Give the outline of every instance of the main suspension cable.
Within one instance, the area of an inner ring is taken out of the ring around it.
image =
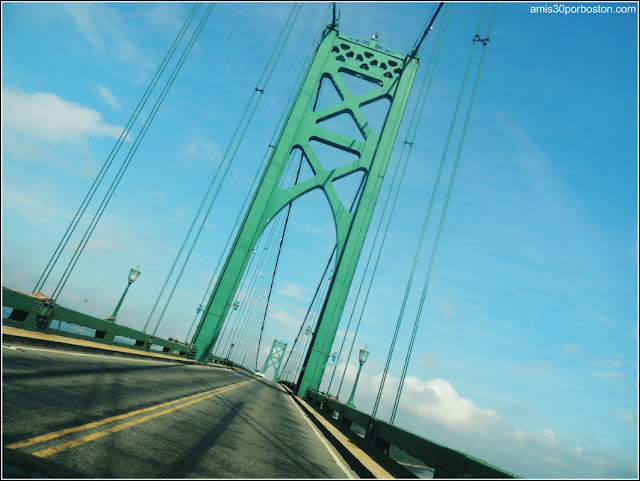
[[[415,44],[413,49],[410,55],[411,56],[415,55],[419,50],[422,43],[428,34],[440,10],[444,4],[444,2],[441,2],[438,6],[429,24],[426,28],[422,36],[419,41]]]
[[[371,261],[374,257],[373,253],[381,230],[388,207],[391,206],[386,222],[381,242],[380,242],[364,300],[361,306],[357,324],[337,392],[338,396],[342,387],[351,355],[353,350],[365,308],[376,272],[378,264],[395,208],[400,188],[403,181],[417,128],[417,123],[413,132],[413,136],[409,142],[409,136],[413,127],[419,101],[422,96],[429,70],[431,68],[431,75],[429,82],[429,88],[435,67],[431,67],[434,52],[440,35],[439,31],[431,53],[415,106],[409,124],[407,137],[402,146],[398,162],[395,169],[390,188],[385,199],[383,211],[379,221],[366,265],[358,289],[338,356],[329,384],[328,391],[330,391],[346,339],[366,276]],[[427,87],[427,92],[424,97],[418,118],[419,124],[429,90]],[[389,201],[395,185],[395,193],[391,205]],[[396,179],[402,165],[400,180],[396,184]],[[403,157],[407,145],[409,150],[407,156]]]

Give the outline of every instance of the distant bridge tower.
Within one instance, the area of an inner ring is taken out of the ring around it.
[[[276,382],[277,380],[282,360],[284,356],[286,350],[287,344],[278,340],[274,340],[271,350],[264,364],[262,371],[266,376],[267,369],[272,366],[274,366],[275,370],[273,381]]]
[[[418,66],[418,58],[414,55],[404,56],[383,46],[375,39],[363,39],[340,35],[333,24],[327,27],[271,155],[260,182],[194,335],[190,357],[205,363],[213,349],[255,246],[270,220],[294,200],[315,189],[320,189],[327,199],[335,221],[337,242],[336,262],[332,279],[309,350],[304,361],[297,392],[303,395],[307,388],[318,388],[328,359],[392,150]],[[300,150],[315,176],[288,188],[281,188],[280,184],[292,152]],[[354,155],[357,159],[331,170],[326,169],[312,146],[312,140]],[[333,184],[352,174],[363,176],[359,199],[352,209],[343,204]],[[322,122],[346,113],[354,122],[364,140],[353,139],[323,128]],[[331,106],[314,111],[314,102],[323,80],[332,83],[342,100]],[[381,100],[387,101],[388,110],[381,126],[374,129],[363,112],[366,106]],[[372,88],[364,94],[351,93],[341,75],[356,77]]]

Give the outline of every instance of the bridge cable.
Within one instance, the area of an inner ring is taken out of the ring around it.
[[[211,210],[219,192],[221,186],[229,170],[230,164],[229,164],[226,169],[223,176],[221,183],[212,200],[208,211],[203,221],[203,225]],[[247,124],[244,129],[239,142],[240,142],[241,142],[245,134],[249,124],[257,107],[257,106],[261,99],[261,96],[255,105]],[[199,333],[202,327],[201,323],[196,330],[194,335],[194,339]],[[267,84],[270,78],[273,73],[274,69],[269,72],[265,85]],[[236,153],[239,147],[240,143],[238,143],[234,152],[232,160]],[[278,54],[278,59],[280,55],[284,46],[284,43]],[[200,230],[197,237],[194,241],[194,246],[197,241],[201,230]],[[263,89],[258,89],[262,94],[264,91],[264,87]],[[301,6],[296,14],[296,18],[299,13]],[[287,34],[287,39],[291,31],[291,30]],[[236,245],[237,239],[234,242],[234,246]],[[222,270],[226,269],[225,265]],[[211,306],[207,306],[207,309]],[[274,66],[275,69],[275,63]],[[286,38],[285,41],[286,43]]]
[[[175,282],[172,290],[154,330],[153,333],[155,335],[184,271],[192,253],[197,243],[208,218],[211,212],[221,188],[242,142],[262,97],[262,94],[255,103],[251,112],[224,172],[216,190],[210,202],[208,209],[203,218],[198,231],[193,241],[189,252],[184,260],[182,268]],[[297,6],[298,8],[293,21],[278,52],[275,60],[266,78],[262,89],[256,87],[256,91],[263,93],[273,73],[296,20],[302,8],[302,4],[295,4],[289,18]],[[218,165],[218,171],[222,166],[224,160]]]
[[[62,291],[98,223],[130,163],[133,156],[137,150],[148,129],[188,55],[215,5],[215,2],[209,5],[173,71],[142,128],[140,134],[136,139],[112,183],[82,239],[55,290],[51,297],[55,299]]]
[[[301,89],[301,78],[306,69],[304,65],[309,64],[311,56],[313,53],[315,44],[318,38],[322,33],[323,26],[326,25],[326,19],[329,13],[330,5],[326,11],[316,35],[316,38],[310,48],[304,63],[301,68],[296,82],[297,88],[292,90],[286,105],[285,109],[283,109],[279,122],[274,132],[268,148],[275,148],[275,145],[276,139],[280,130],[280,126],[284,124],[285,115],[288,111],[295,93]],[[256,171],[256,175],[254,178],[254,185],[262,169],[262,165],[264,165],[267,159],[268,149],[267,149],[260,168]],[[203,303],[206,297],[213,280],[213,277],[203,299]],[[247,194],[247,198],[245,200],[245,205],[252,192],[252,188]],[[236,220],[236,225],[238,224],[241,214],[242,216],[243,208]],[[225,248],[224,252],[226,252],[230,241],[229,239]],[[234,242],[234,248],[237,241],[237,233]],[[221,264],[222,256],[218,261],[218,266]],[[265,172],[262,172],[262,179],[264,179]],[[203,317],[207,312],[203,312]],[[194,324],[196,319],[194,317]]]
[[[294,342],[294,347],[298,341],[316,298],[326,277],[327,272],[337,251],[337,244],[336,242],[330,255],[311,302]],[[349,211],[352,211],[364,188],[364,177],[360,183],[350,207]],[[293,346],[283,367],[283,371],[293,351]]]
[[[273,287],[273,280],[275,277],[279,256],[287,226],[292,204],[292,202],[287,205],[287,213],[282,235],[281,244],[275,264],[271,288]],[[304,157],[304,153],[301,152],[299,165],[294,179],[292,178],[288,186],[290,187],[298,183]],[[264,318],[261,332],[260,333],[260,339],[258,343],[258,353],[262,336],[262,332],[264,328],[264,323],[266,320],[266,315],[271,294],[271,290],[270,290],[265,307]],[[293,164],[292,159],[293,155],[291,155],[285,172],[282,177],[282,182],[288,178],[288,173],[289,169]],[[320,96],[320,92],[317,92],[313,107],[315,111]],[[244,282],[247,276],[243,276],[243,284]],[[231,339],[230,337],[227,341],[227,346]],[[257,368],[257,355],[256,353],[256,370]],[[224,324],[223,329],[227,323]],[[300,78],[299,74],[298,81]],[[221,333],[220,340],[222,337]]]
[[[135,108],[123,130],[108,156],[77,211],[36,284],[32,292],[37,292],[43,289],[46,282],[79,222],[113,162],[121,146],[146,103],[154,88],[169,62],[201,5],[201,3],[196,3],[192,9],[187,19],[180,30]]]
[[[239,121],[226,149],[215,173],[211,180],[205,195],[202,200],[200,206],[184,239],[181,247],[167,276],[164,284],[160,291],[143,329],[145,331],[151,319],[174,270],[178,262],[187,243],[189,237],[197,220],[214,185],[222,165],[225,161],[228,153],[240,129],[252,103],[255,97],[259,92],[257,86],[252,93],[247,103]],[[257,83],[259,86],[266,72],[284,32],[291,16],[291,12],[274,46]]]
[[[322,26],[325,25],[325,20],[331,7],[329,6],[326,11],[317,34],[304,62],[287,102],[272,136],[271,140],[267,148],[248,191],[230,234],[220,257],[199,305],[200,311],[197,311],[184,341],[188,343],[189,336],[201,311],[203,316],[205,313],[202,307],[210,290],[223,258],[226,258],[225,254],[231,241],[236,235],[236,229],[240,221],[244,216],[246,206],[250,199],[255,185],[261,174],[268,158],[269,149],[274,148],[274,144],[285,116],[288,111],[295,93],[298,89],[299,83],[306,66],[313,51],[313,46],[317,43],[316,41],[322,31]],[[251,269],[249,264],[247,270]]]
[[[419,41],[415,44],[410,56],[414,56],[419,50],[422,43],[428,34],[440,10],[444,4],[442,1],[438,6],[434,14],[433,15],[429,24],[426,28],[422,36]]]
[[[296,346],[304,327],[315,300],[321,287],[322,283],[331,264],[337,249],[337,244],[335,244],[324,270],[319,282],[317,286],[306,314],[304,319],[294,341],[292,348],[283,367],[284,368],[287,364],[295,346]]]
[[[274,241],[278,238],[275,234],[282,228],[284,217],[281,217],[274,221],[273,226],[270,230],[267,241],[262,249],[260,264],[256,269],[251,280],[251,285],[244,298],[250,300],[246,302],[243,301],[245,305],[244,319],[238,320],[238,331],[235,335],[238,340],[236,342],[240,347],[237,352],[244,351],[254,351],[248,347],[254,343],[253,339],[255,330],[259,321],[258,313],[260,310],[260,306],[264,301],[261,296],[265,291],[267,282],[264,276],[264,272],[270,270],[273,258],[269,259],[268,255],[275,245]],[[231,342],[234,338],[228,338],[227,345]],[[264,264],[265,268],[261,268]]]
[[[290,202],[287,207],[287,211],[284,225],[278,248],[277,254],[267,298],[264,313],[256,354],[256,368],[257,370],[259,352],[267,315],[269,304],[276,275],[283,244],[289,220],[293,202]],[[299,177],[303,162],[304,154],[301,153],[300,157],[300,161],[297,172],[294,185],[298,184]]]
[[[337,251],[337,242],[333,249],[321,278],[309,308],[297,335],[294,345],[297,341],[305,324],[318,293],[321,289],[321,285],[325,280],[327,272]],[[366,178],[363,176],[356,191],[350,207],[349,212],[353,211],[354,207],[359,201],[364,189]],[[310,338],[312,340],[316,338],[318,325],[316,321],[313,334]],[[323,296],[322,301],[324,302],[325,298]],[[326,291],[324,296],[326,296]]]
[[[299,378],[305,360],[307,351],[311,348],[311,344],[317,331],[318,324],[320,319],[320,314],[324,305],[331,283],[331,276],[325,276],[320,282],[319,289],[322,293],[321,295],[316,297],[315,309],[313,306],[313,300],[310,307],[309,320],[309,327],[312,328],[313,335],[306,336],[301,344],[298,354],[294,363],[293,364],[293,372],[298,374]],[[306,317],[302,327],[306,323]]]
[[[478,35],[486,4],[484,4],[480,20],[473,43],[462,87],[460,91],[456,108],[456,112],[450,128],[443,158],[444,159],[449,144],[458,107],[460,103],[474,48],[477,40],[481,41],[483,45],[482,55],[475,79],[456,156],[440,221],[433,249],[431,255],[427,276],[425,280],[418,310],[414,324],[410,342],[405,361],[390,420],[393,425],[397,411],[416,335],[425,299],[436,254],[450,199],[464,142],[479,81],[486,52],[486,41],[483,41]],[[497,4],[494,5],[487,33],[487,41],[494,21]],[[428,221],[428,215],[425,221],[425,228]]]
[[[378,409],[385,383],[400,328],[402,316],[406,305],[406,296],[402,303],[401,313],[397,322],[390,346],[385,366],[372,412],[372,417],[375,417]],[[434,45],[434,51],[440,39],[440,42],[431,73],[426,91],[419,111],[422,113],[427,99],[439,58],[450,19],[452,14],[453,6],[450,6],[443,30],[439,32]],[[419,115],[411,140],[410,145],[412,145],[417,133],[421,118]],[[410,151],[408,155],[412,155]],[[439,36],[442,32],[442,37]],[[395,206],[395,198],[394,203]]]
[[[398,162],[395,169],[390,188],[384,203],[384,208],[372,243],[370,252],[351,312],[349,320],[336,363],[329,384],[328,391],[330,391],[342,352],[346,338],[361,291],[371,259],[374,258],[373,253],[384,219],[388,207],[391,206],[381,242],[379,245],[374,265],[364,300],[362,304],[356,328],[340,383],[336,394],[338,395],[341,389],[363,315],[377,268],[381,253],[385,243],[390,224],[395,208],[400,188],[404,178],[411,150],[417,129],[417,124],[411,142],[407,140],[403,143]],[[436,45],[440,34],[440,30],[434,44],[418,97],[420,100],[431,65]],[[417,110],[418,101],[415,106],[410,121],[408,129],[409,134],[412,128]],[[419,122],[429,89],[427,88],[418,119]],[[395,194],[391,205],[389,201],[395,184]],[[400,179],[396,184],[396,178],[402,164]],[[409,152],[406,157],[403,157],[407,145],[409,148]],[[431,71],[431,77],[429,81],[429,87],[430,87],[435,65]]]
[[[226,343],[222,349],[223,353],[231,341],[237,344],[236,340],[237,334],[243,330],[253,316],[255,308],[260,301],[259,294],[262,288],[257,280],[263,265],[267,259],[265,253],[271,247],[271,242],[275,237],[276,228],[274,226],[266,237],[265,245],[261,250],[259,244],[255,247],[254,252],[260,252],[258,262],[249,282],[249,286],[247,290],[243,291],[243,288],[250,276],[248,274],[243,276],[240,286],[237,292],[244,292],[244,297],[240,301],[241,306],[240,310],[236,316],[235,326],[227,333],[225,328],[232,323],[230,319],[231,314],[229,314],[220,334],[220,339],[216,344],[214,351],[222,346],[225,332],[228,334]],[[251,270],[249,265],[246,270],[247,274]],[[257,256],[252,255],[252,260]]]
[[[260,297],[263,287],[257,279],[261,272],[263,272],[263,264],[271,262],[269,261],[266,254],[272,247],[272,243],[276,238],[275,233],[279,231],[278,223],[282,221],[283,217],[279,217],[271,224],[273,227],[269,231],[268,235],[263,235],[258,243],[259,244],[263,237],[266,238],[265,244],[260,253],[260,259],[249,283],[249,287],[242,300],[243,309],[238,316],[235,328],[229,335],[223,350],[223,352],[231,341],[236,342],[237,334],[241,336],[239,332],[243,330],[250,322],[257,310],[258,305],[261,300]],[[243,276],[240,288],[238,290],[240,291],[250,276],[247,274]],[[286,178],[291,167],[294,163],[289,161],[283,178]],[[222,345],[222,330],[220,337],[215,349]],[[228,319],[223,328],[230,323]],[[256,250],[260,249],[260,245],[256,245]],[[247,336],[242,336],[243,342]],[[259,278],[264,279],[263,275]],[[249,272],[248,268],[245,272]]]

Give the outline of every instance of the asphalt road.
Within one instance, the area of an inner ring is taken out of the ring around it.
[[[27,453],[52,464],[87,477],[118,478],[344,478],[355,476],[343,460],[316,431],[287,393],[276,383],[245,373],[226,369],[10,346],[3,346],[3,446],[12,452]]]

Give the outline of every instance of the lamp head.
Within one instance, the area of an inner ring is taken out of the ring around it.
[[[359,361],[362,366],[366,361],[368,358],[370,352],[367,350],[366,345],[364,348],[360,350],[359,355]]]
[[[128,281],[130,284],[134,282],[137,279],[141,272],[140,271],[137,267],[135,268],[131,268],[129,276]]]

